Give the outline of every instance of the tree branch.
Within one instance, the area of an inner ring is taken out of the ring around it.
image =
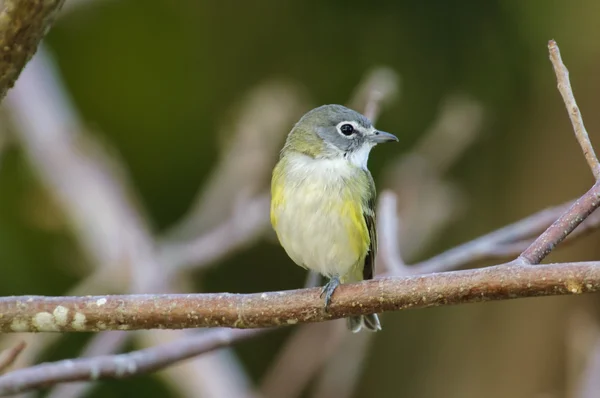
[[[545,231],[518,257],[517,261],[526,264],[538,264],[581,223],[595,210],[600,206],[600,181],[598,181],[590,190],[572,204],[569,209],[565,212]]]
[[[251,294],[232,294],[228,293],[194,294],[130,295],[68,297],[20,296],[0,298],[0,332],[78,332],[108,330],[174,329],[208,327],[259,328],[317,322],[357,315],[435,306],[539,296],[575,294],[594,292],[600,290],[600,262],[580,262],[525,267],[517,264],[507,264],[481,269],[407,277],[388,277],[341,286],[336,290],[328,313],[324,312],[319,288]]]
[[[65,0],[4,0],[0,14],[0,102],[14,84],[26,64],[35,53],[40,42],[49,29],[62,5]]]
[[[557,79],[558,89],[562,97],[566,107],[577,139],[583,151],[586,160],[596,180],[600,180],[600,164],[595,153],[582,119],[581,113],[576,102],[570,82],[569,73],[562,60],[558,46],[554,40],[550,40],[548,44],[549,54]]]
[[[533,243],[535,237],[544,231],[568,209],[576,201],[572,201],[567,203],[546,209],[506,226],[470,241],[450,249],[433,257],[408,267],[412,274],[425,274],[458,269],[472,263],[479,261],[513,257],[519,255]],[[573,241],[577,238],[596,230],[600,227],[600,212],[591,215],[574,230],[566,239],[563,244]]]
[[[125,354],[101,356],[71,360],[65,360],[52,363],[42,364],[14,371],[10,373],[0,377],[0,395],[13,394],[43,387],[61,382],[122,378],[129,377],[133,375],[155,371],[182,360],[215,350],[233,343],[253,336],[264,331],[260,329],[244,330],[218,329],[170,343]]]

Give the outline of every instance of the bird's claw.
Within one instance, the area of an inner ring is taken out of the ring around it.
[[[320,297],[325,297],[325,311],[327,312],[329,306],[331,302],[331,297],[336,289],[340,284],[339,278],[337,277],[332,277],[327,284],[324,285],[321,291]]]

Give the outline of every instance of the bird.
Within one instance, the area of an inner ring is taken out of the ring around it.
[[[329,104],[312,109],[299,119],[288,135],[272,174],[270,219],[279,241],[287,254],[296,264],[306,269],[317,272],[329,279],[321,291],[326,312],[336,288],[342,283],[352,283],[373,278],[375,270],[375,259],[377,248],[375,205],[376,191],[373,178],[367,167],[369,153],[374,146],[381,143],[399,141],[395,135],[376,129],[368,118],[358,112],[341,105]],[[361,330],[377,331],[382,329],[377,314],[347,317],[347,327],[355,333]]]

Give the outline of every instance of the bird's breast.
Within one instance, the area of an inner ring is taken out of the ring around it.
[[[271,217],[280,242],[288,254],[297,264],[329,276],[336,275],[342,276],[363,261],[368,249],[369,237],[362,211],[362,172],[344,159],[332,160],[294,157],[281,160],[273,174]]]

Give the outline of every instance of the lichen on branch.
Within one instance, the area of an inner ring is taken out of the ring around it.
[[[35,53],[40,42],[50,28],[65,0],[5,0],[1,3],[0,18],[0,101],[4,98],[7,92],[14,84],[26,64]]]
[[[112,330],[176,329],[207,327],[261,328],[323,321],[357,315],[447,305],[540,296],[576,294],[600,291],[600,262],[585,262],[527,266],[508,264],[480,269],[414,276],[388,277],[341,286],[336,290],[328,313],[324,311],[319,288],[249,294],[232,294],[228,293],[51,297],[35,296],[0,297],[0,332],[82,332]]]

